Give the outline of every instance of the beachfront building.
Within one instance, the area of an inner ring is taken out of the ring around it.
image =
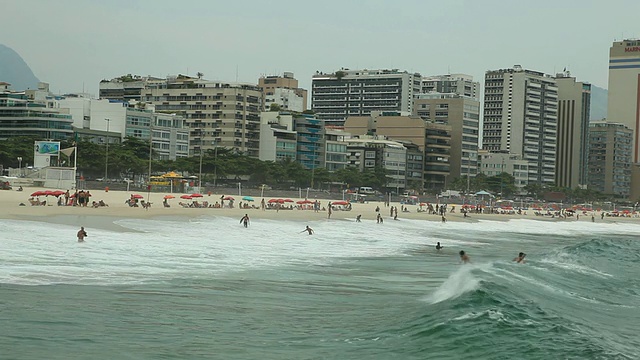
[[[293,117],[292,113],[273,111],[268,112],[262,112],[260,116],[260,132],[259,159],[263,161],[281,161],[287,159],[296,160],[297,152],[297,134],[294,128],[293,121]]]
[[[556,75],[556,81],[558,89],[558,118],[556,164],[556,186],[574,188],[587,186],[588,150],[591,88],[590,84],[576,81],[576,77],[571,77],[569,71],[565,71]]]
[[[10,90],[10,84],[4,82],[0,84],[0,141],[11,137],[34,136],[44,140],[62,140],[73,137],[73,121],[71,117],[65,109],[60,109],[52,99],[47,99],[44,101],[39,101],[31,100],[27,94],[23,91],[18,92]],[[48,84],[40,82],[39,87],[48,92]]]
[[[522,155],[523,159],[529,162],[529,177],[528,182],[540,185],[554,185],[556,178],[555,173],[556,167],[557,133],[558,91],[556,79],[544,73],[524,69],[517,64],[514,68],[487,71],[485,75],[483,138],[482,148],[492,152],[503,152]]]
[[[478,166],[478,152],[480,125],[480,102],[475,98],[455,93],[447,93],[431,92],[424,94],[418,94],[415,102],[414,113],[425,121],[437,124],[445,124],[451,127],[451,135],[449,160],[450,168],[450,179],[462,177],[475,177]]]
[[[421,75],[417,73],[411,73],[397,69],[389,70],[350,70],[344,68],[331,74],[318,72],[312,77],[312,109],[320,119],[324,121],[327,126],[342,126],[347,118],[351,116],[367,116],[376,111],[395,111],[412,113],[413,109],[413,101],[414,95],[420,92]]]
[[[331,172],[346,168],[348,164],[347,147],[346,139],[350,137],[350,134],[342,130],[325,128],[323,137],[324,141],[323,147],[324,149],[324,167]]]
[[[608,95],[608,106],[607,121],[624,125],[633,132],[632,153],[632,160],[631,199],[640,199],[640,129],[638,128],[640,120],[640,39],[628,39],[613,42],[609,52]]]
[[[604,121],[595,121],[590,123],[589,132],[589,151],[588,155],[589,188],[603,193],[616,195],[627,200],[631,193],[631,182],[633,158],[633,130],[623,124]]]
[[[102,80],[99,84],[99,98],[119,101],[123,102],[136,101],[141,101],[142,91],[147,85],[156,82],[162,82],[164,79],[147,76],[143,76],[127,74],[110,80]]]
[[[101,144],[114,144],[121,143],[127,135],[151,142],[153,157],[158,160],[174,160],[178,158],[188,156],[189,131],[184,125],[184,117],[172,114],[156,113],[153,105],[131,101],[130,103],[104,99],[95,99],[72,94],[59,97],[56,101],[59,107],[67,109],[73,120],[73,127],[78,137],[87,140]]]
[[[258,86],[262,89],[264,97],[264,109],[269,110],[272,104],[278,105],[280,109],[285,111],[302,112],[307,110],[307,90],[299,87],[298,80],[294,78],[293,72],[284,72],[282,76],[275,75],[263,76],[258,79]]]
[[[421,152],[420,158],[423,163],[421,169],[424,173],[421,175],[422,183],[420,187],[412,186],[416,190],[430,189],[437,190],[444,188],[450,176],[451,130],[451,126],[446,124],[438,124],[426,121],[417,116],[398,112],[387,111],[383,112],[375,112],[370,116],[349,117],[344,125],[345,131],[355,135],[374,135],[383,136],[393,141],[415,144]],[[414,168],[406,171],[417,172],[418,168]],[[413,180],[417,179],[417,175],[412,175]]]
[[[381,136],[361,135],[347,139],[347,148],[349,165],[357,168],[361,171],[374,171],[375,167],[383,168],[387,175],[388,181],[386,185],[386,191],[400,194],[407,188],[406,179],[406,169],[407,149],[399,142],[388,140]]]
[[[158,112],[174,113],[183,116],[186,122],[186,126],[190,131],[189,136],[190,140],[189,151],[191,155],[198,155],[203,151],[212,150],[219,146],[257,158],[259,157],[259,143],[260,111],[262,107],[262,89],[254,84],[248,84],[206,80],[196,77],[180,75],[165,78],[161,81],[148,82],[142,91],[141,100],[153,104]]]
[[[308,114],[293,114],[293,125],[297,135],[297,160],[307,169],[312,170],[320,167],[324,167],[325,150],[324,149],[324,122],[314,115]]]
[[[484,150],[479,150],[479,172],[489,177],[497,176],[503,173],[507,173],[513,177],[515,181],[515,185],[518,189],[520,194],[526,194],[525,187],[528,185],[529,173],[528,169],[529,165],[528,161],[524,160],[521,155],[498,152],[491,152]]]
[[[480,101],[480,83],[473,80],[472,75],[462,74],[448,74],[446,75],[426,76],[422,77],[420,93],[430,93],[432,92],[448,94],[456,94]]]

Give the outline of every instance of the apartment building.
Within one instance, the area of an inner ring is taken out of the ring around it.
[[[604,121],[590,122],[589,133],[589,157],[588,162],[589,170],[589,188],[595,190],[608,194],[616,195],[621,198],[628,199],[631,193],[631,182],[634,145],[633,130],[623,124]]]
[[[324,120],[327,126],[342,126],[348,116],[368,116],[375,111],[392,111],[413,112],[413,96],[420,92],[421,75],[417,73],[411,73],[397,69],[389,70],[355,70],[343,69],[330,74],[317,72],[312,78],[312,109],[320,119]]]
[[[556,185],[569,188],[586,187],[587,183],[589,126],[590,112],[591,84],[576,81],[575,77],[571,77],[569,71],[565,71],[556,75],[556,81],[558,89],[558,119],[556,165]]]
[[[613,42],[609,52],[608,105],[607,121],[622,124],[629,128],[633,133],[633,138],[631,198],[636,199],[640,198],[640,131],[638,127],[640,123],[640,39],[627,39]]]
[[[419,94],[415,100],[414,113],[425,121],[438,124],[443,124],[451,126],[450,158],[450,179],[461,177],[476,177],[478,165],[478,154],[480,123],[480,103],[477,99],[455,93],[445,93],[431,92],[424,94]]]
[[[401,143],[375,136],[366,135],[362,135],[347,139],[347,148],[349,165],[357,168],[361,171],[372,171],[377,167],[383,168],[387,174],[388,181],[386,186],[386,190],[400,194],[406,189],[406,168],[407,150]]]
[[[30,99],[24,91],[18,92],[10,90],[10,84],[4,82],[0,84],[0,141],[11,137],[34,136],[41,139],[56,140],[63,140],[72,137],[74,132],[72,127],[73,121],[67,110],[58,108],[53,100],[40,101],[35,101]],[[42,86],[46,85],[46,90],[48,93],[48,84],[41,83]]]
[[[480,83],[473,80],[472,75],[462,74],[448,74],[446,75],[426,76],[422,78],[421,87],[421,93],[428,93],[432,92],[449,94],[450,93],[468,97],[480,101]]]
[[[543,185],[555,185],[557,138],[558,100],[558,89],[556,81],[552,76],[540,72],[524,69],[517,64],[514,68],[487,71],[485,75],[483,132],[483,149],[495,152],[503,152],[522,155],[523,159],[529,162],[528,170],[529,176],[528,182]]]
[[[299,87],[298,80],[294,78],[293,72],[284,72],[282,76],[276,75],[263,76],[258,79],[258,86],[263,90],[264,98],[264,109],[268,111],[272,104],[278,105],[280,109],[285,111],[302,112],[307,110],[307,90]]]
[[[158,112],[174,113],[185,117],[186,125],[190,130],[190,141],[189,150],[192,155],[220,146],[258,158],[259,154],[259,143],[260,111],[262,107],[262,89],[256,85],[213,81],[180,75],[176,77],[169,77],[160,81],[148,83],[142,91],[141,100],[153,104]]]

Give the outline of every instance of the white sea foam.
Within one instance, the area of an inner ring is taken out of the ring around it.
[[[433,293],[425,297],[424,300],[432,304],[438,303],[444,301],[457,298],[465,293],[478,289],[480,285],[480,280],[473,275],[472,271],[476,269],[483,269],[491,265],[480,265],[464,264],[466,265],[461,265],[459,269],[451,274]]]

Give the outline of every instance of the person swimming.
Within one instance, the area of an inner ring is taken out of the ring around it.
[[[314,232],[314,230],[307,225],[305,229],[302,231],[301,232],[301,233],[306,231],[307,233],[308,231],[308,235],[312,235]]]
[[[470,262],[470,258],[469,257],[465,252],[465,251],[462,250],[459,252],[460,258],[463,264],[469,263]]]
[[[437,243],[436,247],[435,247],[437,251],[439,251],[444,247],[439,243],[441,242],[437,242]]]
[[[520,252],[517,257],[512,260],[518,263],[525,263],[525,259],[526,255],[524,252]]]

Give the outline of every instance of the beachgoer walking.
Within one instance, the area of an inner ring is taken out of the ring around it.
[[[250,220],[249,219],[248,214],[246,214],[240,219],[240,223],[244,225],[245,228],[247,228]]]
[[[446,221],[447,221],[445,216],[443,213],[442,218],[442,223],[446,223]]]
[[[357,222],[361,222],[361,214],[359,214],[358,216],[357,214],[356,221]]]
[[[84,242],[84,238],[88,236],[86,231],[85,231],[84,227],[80,227],[82,228],[77,232],[77,236],[78,242]]]
[[[332,206],[330,202],[327,209],[328,213],[328,218],[330,218],[332,214]]]

